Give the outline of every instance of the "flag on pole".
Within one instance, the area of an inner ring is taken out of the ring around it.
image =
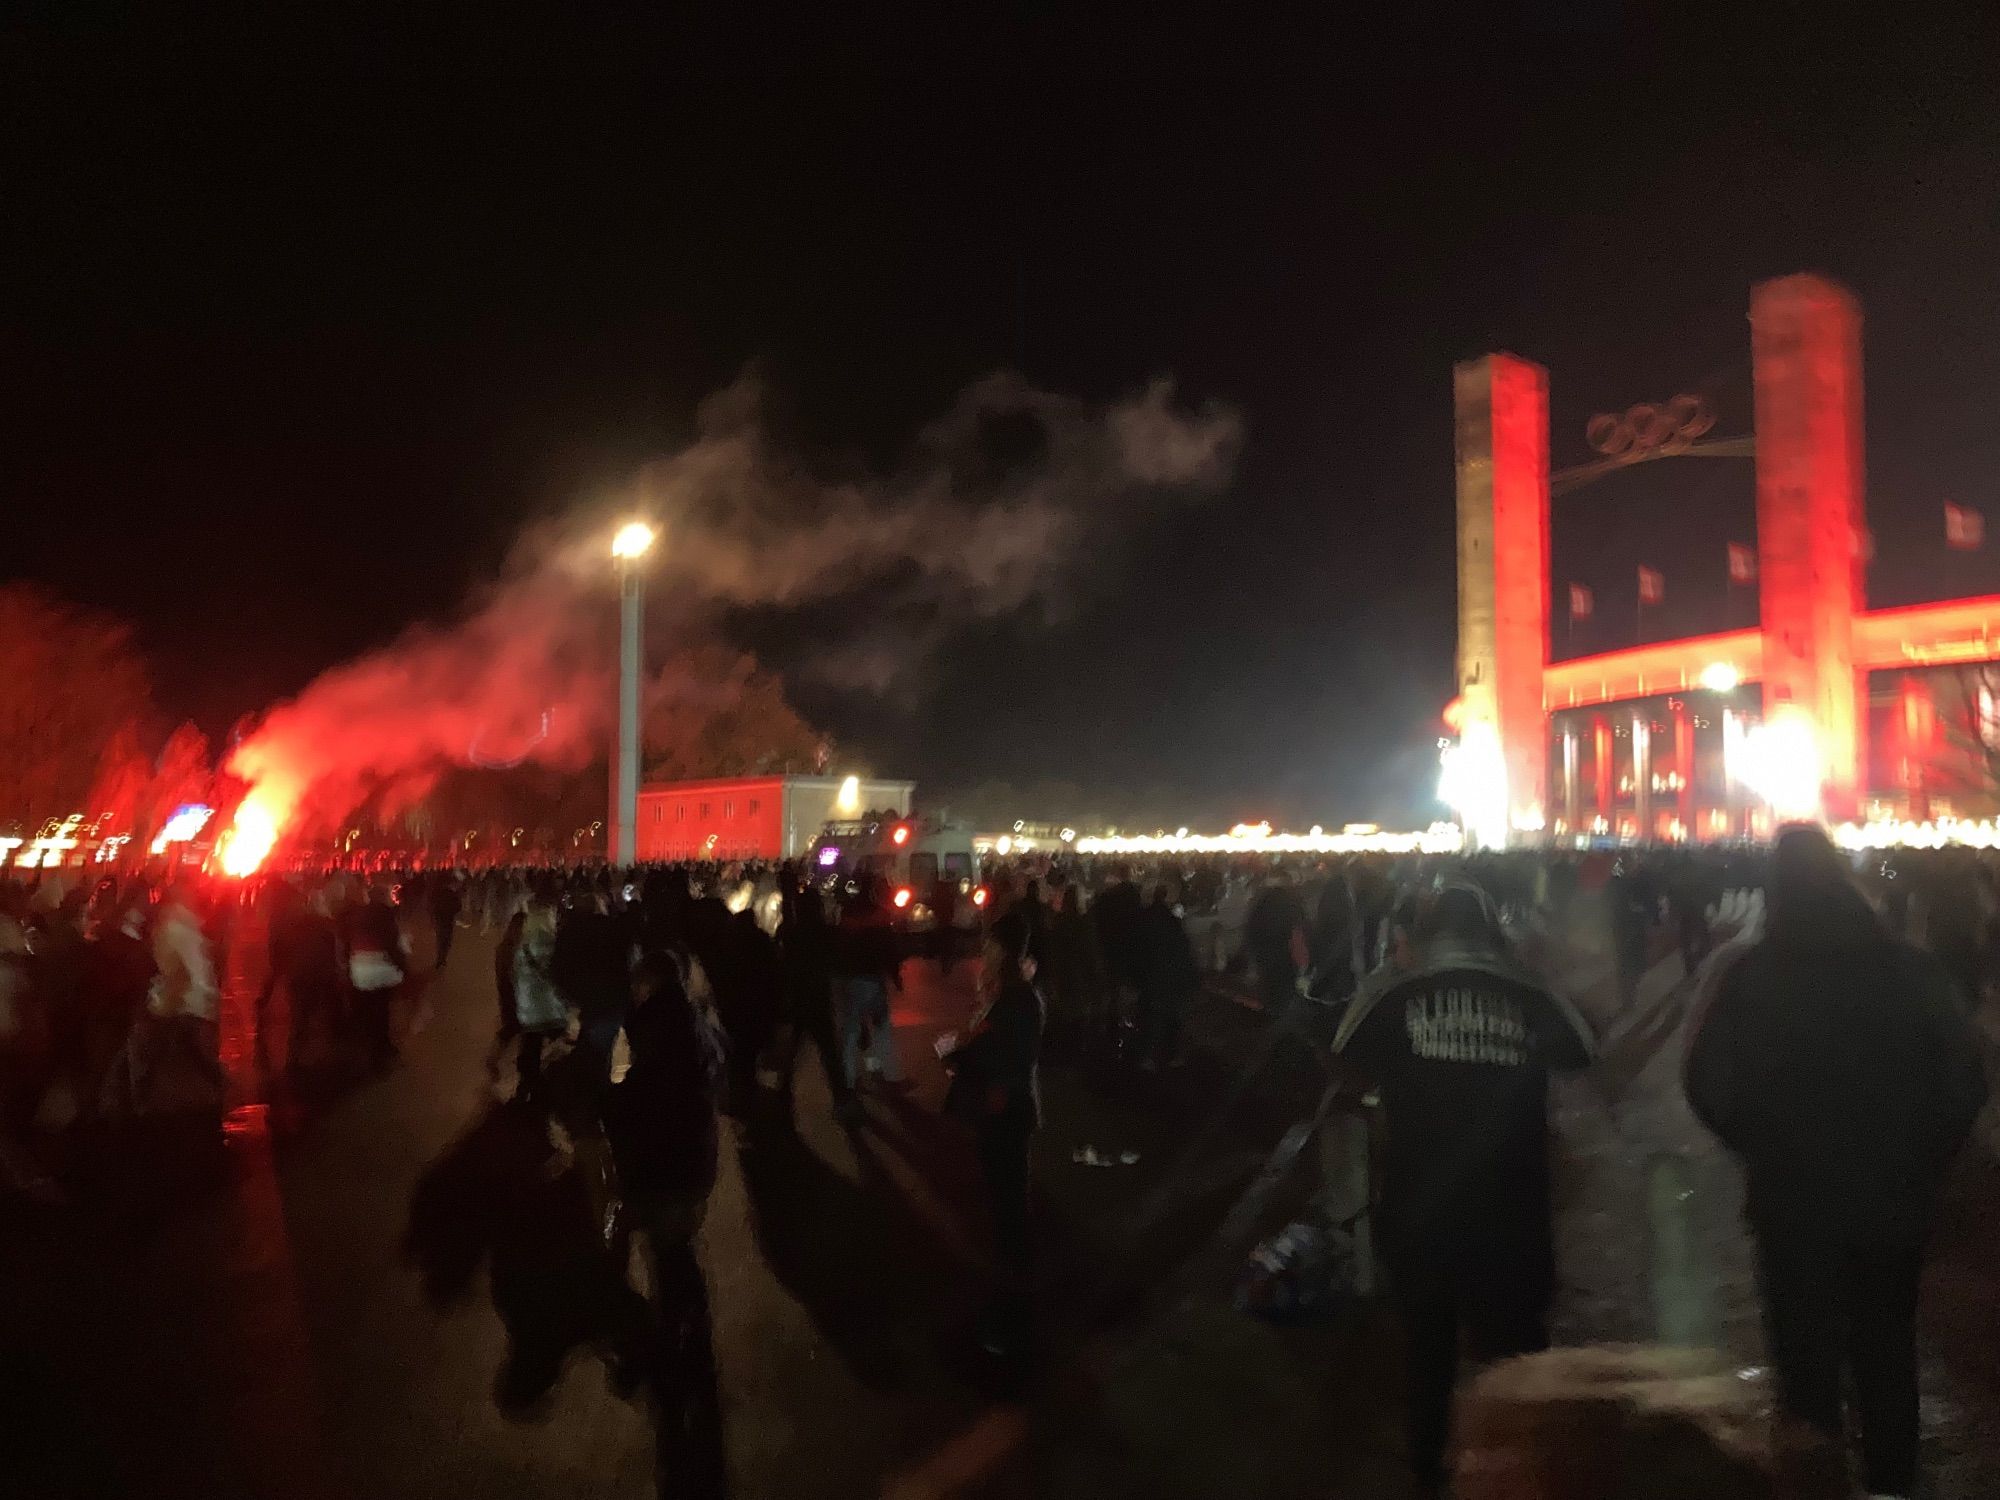
[[[1640,604],[1658,604],[1664,599],[1664,585],[1663,576],[1658,570],[1641,565],[1637,570],[1638,596]]]
[[[1727,547],[1728,573],[1730,582],[1735,585],[1746,585],[1754,581],[1757,575],[1757,564],[1754,549],[1746,544],[1729,543]]]
[[[1948,502],[1944,504],[1945,538],[1948,546],[1956,550],[1967,551],[1977,550],[1983,545],[1984,527],[1983,514],[1975,509]]]
[[[1594,608],[1594,594],[1588,586],[1572,583],[1569,587],[1569,615],[1572,620],[1586,619],[1592,616]]]

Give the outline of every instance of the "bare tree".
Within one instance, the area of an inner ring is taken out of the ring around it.
[[[101,812],[85,805],[105,766],[106,756],[132,754],[155,718],[146,670],[122,621],[68,604],[37,588],[16,585],[0,589],[0,763],[0,826],[31,827],[46,819]]]

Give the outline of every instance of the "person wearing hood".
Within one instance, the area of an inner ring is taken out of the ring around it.
[[[1878,1495],[1909,1495],[1917,1478],[1918,1420],[1915,1315],[1923,1253],[1947,1169],[1985,1101],[1988,1085],[1950,973],[1937,959],[1890,937],[1850,878],[1841,856],[1821,830],[1800,825],[1783,831],[1775,848],[1764,937],[1735,957],[1694,1029],[1684,1081],[1693,1112],[1744,1162],[1747,1216],[1756,1244],[1767,1337],[1785,1411],[1838,1441],[1843,1434],[1842,1373],[1852,1373],[1868,1488]]]
[[[1384,968],[1355,996],[1332,1045],[1349,1070],[1380,1086],[1388,1135],[1380,1239],[1398,1297],[1408,1350],[1410,1454],[1420,1481],[1434,1492],[1443,1484],[1450,1408],[1463,1332],[1475,1359],[1496,1359],[1545,1349],[1554,1278],[1546,1114],[1548,1074],[1587,1065],[1593,1045],[1589,1028],[1575,1010],[1516,960],[1485,893],[1467,883],[1448,884],[1419,922],[1407,966]]]

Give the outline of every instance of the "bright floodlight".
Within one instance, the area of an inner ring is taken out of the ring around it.
[[[1700,672],[1699,681],[1703,687],[1714,692],[1725,693],[1734,689],[1740,683],[1740,674],[1735,666],[1726,662],[1717,662],[1707,666]]]
[[[656,534],[653,528],[642,522],[634,521],[623,526],[615,535],[611,548],[614,558],[627,560],[635,559],[645,554],[655,542]]]

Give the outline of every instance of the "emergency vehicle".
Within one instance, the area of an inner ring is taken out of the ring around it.
[[[980,882],[979,856],[969,829],[932,818],[866,814],[859,818],[826,822],[808,850],[808,859],[824,890],[832,894],[853,894],[864,874],[877,877],[887,889],[894,924],[908,933],[931,936],[931,948],[940,954],[952,940],[977,933],[990,894]]]

